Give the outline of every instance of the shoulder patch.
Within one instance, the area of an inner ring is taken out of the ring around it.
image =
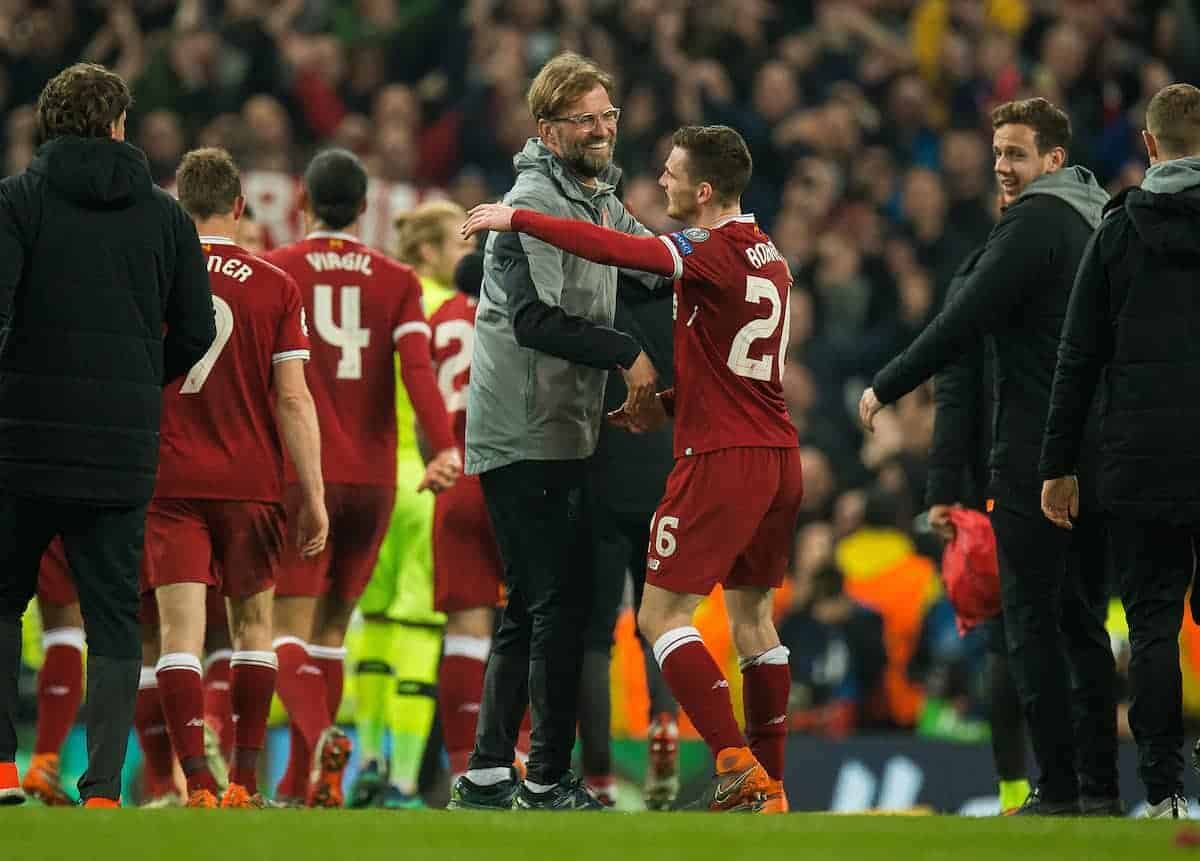
[[[710,230],[703,228],[693,227],[682,230],[682,235],[694,243],[700,243],[706,240],[710,237]]]
[[[685,257],[693,253],[694,249],[693,245],[686,236],[687,230],[668,234],[668,237],[677,248],[680,254]]]

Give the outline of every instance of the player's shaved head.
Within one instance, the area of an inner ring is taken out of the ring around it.
[[[208,147],[189,151],[183,157],[176,175],[176,189],[180,203],[192,218],[199,221],[232,213],[242,192],[238,168],[229,152],[219,147]]]
[[[714,196],[721,203],[732,203],[740,199],[751,178],[753,167],[752,157],[742,136],[733,128],[723,125],[685,126],[675,132],[672,139],[673,145],[687,152],[687,175],[694,186],[706,181],[712,188]]]
[[[309,164],[304,175],[305,187],[313,213],[324,225],[334,230],[340,230],[352,224],[360,215],[364,207],[368,181],[367,172],[360,159],[353,153],[345,149],[333,148],[318,153]]]

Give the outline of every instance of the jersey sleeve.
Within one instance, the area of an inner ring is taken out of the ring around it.
[[[705,228],[688,228],[683,230],[661,235],[660,240],[667,246],[675,263],[675,278],[683,278],[709,284],[723,284],[727,278],[728,256],[722,253],[723,241]]]
[[[310,346],[305,311],[298,286],[290,276],[284,276],[282,283],[283,303],[272,354],[272,364],[295,359],[307,361],[310,357]]]
[[[432,362],[431,329],[424,315],[419,282],[410,274],[406,274],[402,285],[393,337],[401,364],[401,377],[419,424],[436,451],[441,451],[455,446],[450,420],[437,384]]]

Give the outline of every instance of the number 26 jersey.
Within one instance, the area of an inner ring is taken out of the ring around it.
[[[758,226],[752,214],[731,216],[709,229],[691,228],[660,236],[675,260],[674,357],[674,453],[677,458],[733,447],[797,447],[798,437],[786,407],[782,385],[789,325],[789,291],[792,279],[788,266],[767,235]]]

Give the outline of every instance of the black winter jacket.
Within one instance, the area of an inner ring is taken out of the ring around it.
[[[1200,287],[1200,162],[1199,158],[1164,163],[1164,169],[1151,169],[1142,188],[1130,188],[1113,200],[1082,261],[1062,337],[1040,466],[1043,479],[1073,474],[1077,467],[1084,416],[1095,395],[1101,416],[1098,491],[1101,505],[1118,516],[1200,524]]]
[[[988,460],[991,441],[992,391],[991,344],[980,342],[973,345],[934,376],[935,417],[926,482],[925,503],[930,506],[959,503],[982,510],[988,483]],[[980,247],[966,258],[950,282],[947,292],[947,301],[951,301],[963,287],[967,276],[984,250]]]
[[[1078,262],[1108,198],[1087,169],[1072,166],[1038,178],[1006,210],[958,292],[909,347],[876,375],[873,385],[878,399],[885,404],[894,402],[990,336],[994,346],[994,412],[990,468],[1009,485],[1028,488],[1039,484],[1037,469],[1060,333]]]
[[[139,505],[151,498],[157,472],[162,385],[182,375],[203,356],[215,338],[215,321],[205,262],[194,225],[174,198],[153,186],[144,154],[131,145],[112,140],[59,137],[41,146],[28,170],[0,182],[0,491],[14,495],[56,498],[106,505]]]

